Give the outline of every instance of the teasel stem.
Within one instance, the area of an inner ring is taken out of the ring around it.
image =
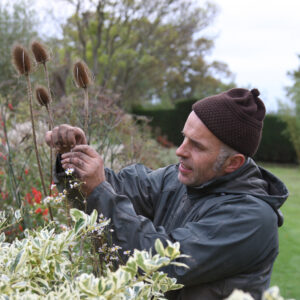
[[[54,126],[52,111],[52,99],[50,87],[50,83],[48,69],[45,61],[43,64],[46,79],[47,83],[48,93],[49,93],[50,101],[48,105],[46,108],[48,113],[49,119],[49,129],[51,132]],[[51,196],[52,193],[51,186],[53,178],[53,150],[51,146],[50,149],[50,188],[49,195]]]
[[[35,151],[38,167],[42,185],[45,198],[47,195],[47,191],[46,189],[42,171],[41,166],[39,154],[37,146],[36,136],[34,118],[33,119],[32,96],[32,91],[30,79],[29,74],[25,74],[25,75],[27,82],[28,100],[29,100],[30,112],[32,127],[33,138]],[[53,221],[53,216],[52,211],[50,206],[48,204],[48,207],[50,215],[51,220]]]
[[[49,129],[53,127],[53,122],[51,112],[49,109],[50,104],[51,100],[50,96],[46,89],[42,86],[39,86],[35,88],[35,92],[36,98],[39,103],[41,106],[45,106],[48,113],[49,125]],[[52,193],[51,187],[52,183],[52,174],[53,170],[52,169],[53,165],[52,161],[52,151],[50,151],[50,167],[51,171],[50,178],[50,184],[49,193],[50,197]],[[48,207],[50,214],[51,219],[53,222],[53,216],[51,207],[49,203],[48,202]]]
[[[35,61],[36,59],[37,64],[43,64],[46,79],[47,83],[48,91],[47,100],[47,104],[45,104],[39,103],[42,105],[46,106],[47,112],[48,112],[49,124],[49,128],[50,132],[52,130],[54,126],[53,124],[52,109],[51,105],[52,101],[51,93],[50,88],[50,84],[49,75],[47,67],[47,63],[50,59],[50,57],[47,49],[43,44],[36,40],[31,43],[31,49],[34,55]],[[53,172],[53,150],[51,146],[50,149],[50,184],[49,195],[51,196],[52,192],[51,188]]]
[[[79,61],[74,64],[73,73],[76,85],[84,90],[84,131],[86,134],[88,138],[88,144],[89,142],[89,104],[88,89],[87,89],[90,84],[92,84],[92,78],[91,73],[89,69],[86,64],[82,61]]]
[[[89,142],[89,123],[88,125],[89,119],[89,97],[87,88],[84,88],[84,132],[86,132],[88,139],[88,144]]]

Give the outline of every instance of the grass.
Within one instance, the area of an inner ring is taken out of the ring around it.
[[[291,166],[262,165],[282,180],[286,185],[289,191],[290,195],[288,199],[282,207],[281,210],[284,215],[284,222],[283,226],[279,228],[279,254],[275,263],[271,280],[271,286],[276,285],[280,288],[281,294],[284,298],[300,299],[300,168]]]

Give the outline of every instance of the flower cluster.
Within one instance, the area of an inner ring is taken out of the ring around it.
[[[43,200],[44,204],[58,204],[62,202],[66,199],[67,191],[65,190],[64,189],[63,193],[58,193],[58,195],[54,196],[48,196]]]
[[[102,257],[108,268],[113,266],[113,261],[119,261],[120,259],[120,257],[119,250],[123,249],[119,246],[114,244],[110,248],[107,243],[103,243],[99,248],[98,251]]]
[[[80,187],[80,183],[79,183],[76,181],[73,182],[73,183],[70,181],[69,185],[71,189]]]
[[[30,194],[30,192],[26,193],[25,197],[25,201],[26,200],[28,204],[32,205],[36,204],[40,204],[42,199],[42,193],[34,187],[32,187],[31,192]]]

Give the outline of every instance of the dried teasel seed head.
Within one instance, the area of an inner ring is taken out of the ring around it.
[[[19,74],[23,75],[27,75],[30,73],[31,69],[31,64],[30,57],[27,51],[23,46],[19,45],[15,45],[12,50],[12,60],[15,67]]]
[[[35,89],[35,95],[37,100],[41,106],[48,106],[51,100],[49,99],[51,99],[48,92],[46,88],[42,86],[37,86]]]
[[[86,88],[92,83],[92,79],[90,71],[86,64],[82,61],[79,61],[74,64],[73,73],[75,81],[77,86],[81,88]]]
[[[37,63],[42,63],[42,64],[46,63],[49,59],[49,56],[48,51],[47,51],[45,46],[39,42],[37,41],[33,41],[31,44],[31,49],[34,55],[35,59]]]

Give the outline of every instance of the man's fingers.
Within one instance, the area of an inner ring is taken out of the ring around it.
[[[69,152],[62,155],[62,164],[67,163],[69,163],[74,162],[79,164],[80,163],[89,163],[90,159],[90,157],[85,154],[81,152]]]
[[[72,152],[81,152],[93,158],[99,157],[99,155],[93,148],[88,145],[76,145],[72,150]]]
[[[67,152],[71,149],[77,144],[86,144],[86,138],[84,133],[80,128],[71,126],[66,124],[62,124],[62,125],[56,127],[51,131],[47,132],[45,137],[46,141],[49,146],[54,147],[60,152]]]
[[[76,141],[76,145],[83,145],[87,144],[86,137],[85,138],[85,133],[79,128],[73,128],[75,129],[74,133]]]
[[[53,147],[52,140],[52,131],[47,131],[45,136],[45,140],[48,146]]]

